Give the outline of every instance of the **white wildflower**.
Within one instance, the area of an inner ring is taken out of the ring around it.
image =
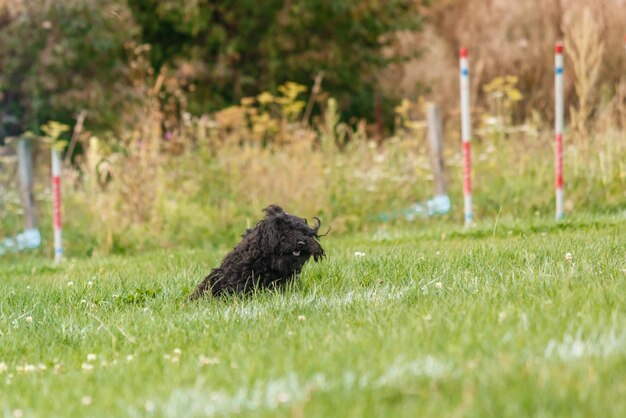
[[[207,357],[203,355],[200,355],[198,361],[200,366],[210,365],[214,365],[219,363],[219,359],[215,357]]]
[[[498,315],[498,322],[500,323],[505,320],[507,315],[506,316],[506,312],[500,312]]]

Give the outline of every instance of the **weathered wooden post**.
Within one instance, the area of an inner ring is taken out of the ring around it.
[[[36,229],[36,212],[33,188],[33,170],[31,149],[29,140],[24,139],[20,139],[17,145],[18,167],[22,200],[23,201],[25,230]]]
[[[443,154],[443,137],[442,124],[439,110],[436,104],[430,102],[427,107],[427,113],[428,133],[431,155],[431,160],[435,184],[435,196],[448,195],[446,176],[445,175],[445,166]]]

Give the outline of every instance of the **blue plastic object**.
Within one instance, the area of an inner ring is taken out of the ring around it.
[[[377,218],[382,221],[387,222],[396,219],[403,218],[409,221],[413,221],[418,217],[441,215],[447,214],[451,208],[451,202],[449,196],[445,195],[438,195],[427,201],[425,206],[418,203],[410,207],[397,211],[379,214]]]
[[[18,252],[23,250],[34,249],[38,248],[41,244],[41,235],[39,229],[27,229],[22,233],[13,238],[8,238],[3,241],[0,241],[0,255],[10,252]]]

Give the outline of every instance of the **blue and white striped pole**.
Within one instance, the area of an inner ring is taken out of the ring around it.
[[[460,48],[460,86],[461,108],[461,132],[463,148],[464,174],[464,209],[465,225],[468,226],[472,224],[473,220],[472,195],[471,168],[471,158],[470,151],[471,131],[470,108],[470,91],[469,74],[468,51],[466,48]]]

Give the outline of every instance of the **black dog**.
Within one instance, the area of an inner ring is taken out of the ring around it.
[[[210,292],[215,296],[232,293],[248,293],[257,288],[280,287],[294,279],[300,272],[304,264],[312,257],[316,262],[326,255],[318,240],[322,236],[318,234],[321,222],[315,217],[316,223],[313,227],[309,226],[306,220],[289,214],[277,205],[272,205],[263,210],[267,216],[257,223],[255,227],[246,231],[241,241],[225,258],[219,268],[214,269],[196,288],[188,299],[195,300]]]

